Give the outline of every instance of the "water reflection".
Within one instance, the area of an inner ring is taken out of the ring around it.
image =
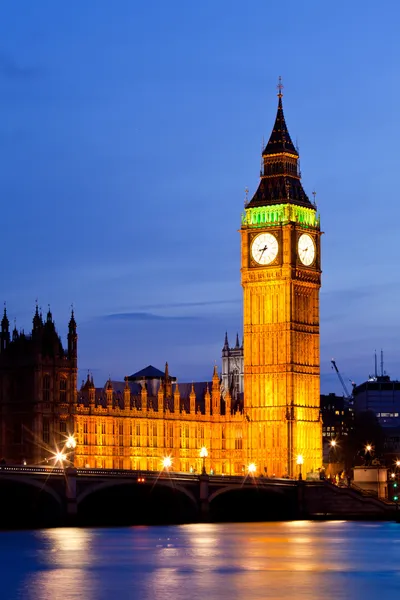
[[[112,600],[116,598],[138,600],[214,600],[256,599],[260,598],[289,599],[321,598],[325,600],[347,598],[379,599],[399,597],[400,589],[400,526],[393,523],[296,522],[292,523],[186,525],[178,527],[151,527],[108,529],[59,529],[31,532],[0,533],[0,560],[2,580],[1,600],[67,600],[79,598],[85,600]]]

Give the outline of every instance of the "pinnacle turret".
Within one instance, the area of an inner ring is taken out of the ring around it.
[[[6,309],[6,306],[4,306],[4,310],[3,317],[1,323],[1,328],[3,332],[8,331],[9,327],[9,322]]]

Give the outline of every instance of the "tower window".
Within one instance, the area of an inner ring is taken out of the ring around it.
[[[235,435],[235,449],[238,450],[242,450],[243,444],[242,434],[242,430],[241,429],[237,429]]]
[[[43,402],[48,403],[50,402],[50,376],[46,374],[43,378]]]
[[[63,376],[60,380],[59,387],[59,399],[60,403],[65,404],[66,402],[67,382],[67,381]]]

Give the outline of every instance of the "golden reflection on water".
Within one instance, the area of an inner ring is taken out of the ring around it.
[[[379,524],[372,528],[370,524],[339,522],[294,522],[254,524],[201,524],[172,527],[161,527],[106,529],[57,529],[25,533],[28,541],[33,537],[36,549],[26,558],[22,568],[23,577],[16,600],[126,600],[246,600],[270,598],[280,600],[314,598],[328,600],[361,597],[365,600],[380,597],[378,576],[385,576],[385,589],[393,591],[392,598],[400,597],[400,528],[394,524]],[[383,544],[385,548],[384,556],[375,550]]]

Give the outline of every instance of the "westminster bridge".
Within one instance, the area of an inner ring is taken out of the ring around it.
[[[183,523],[206,520],[217,521],[269,521],[273,520],[349,518],[394,519],[394,505],[350,488],[340,488],[324,481],[306,481],[248,476],[244,477],[177,473],[165,470],[160,472],[123,470],[61,468],[2,465],[0,469],[0,528],[69,525],[109,525]]]

